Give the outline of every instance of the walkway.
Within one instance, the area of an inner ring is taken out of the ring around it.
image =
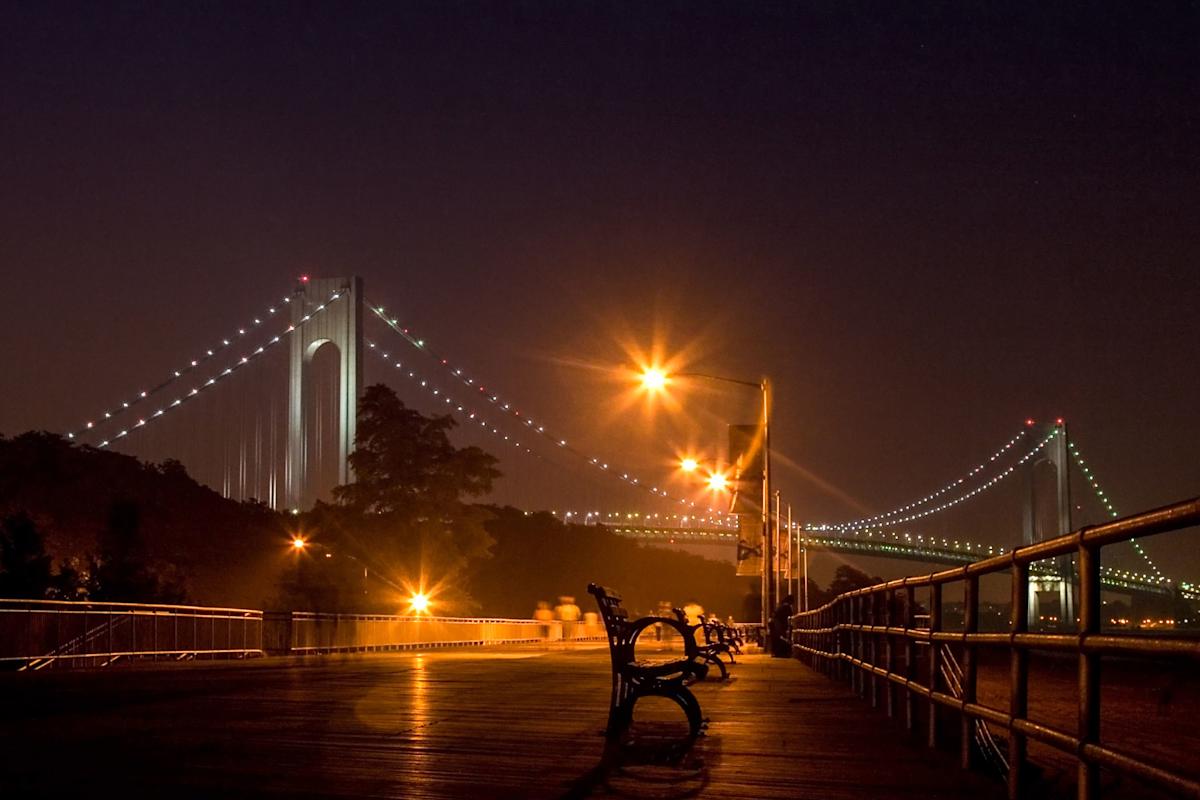
[[[694,748],[664,762],[663,734],[674,728],[678,709],[649,707],[634,744],[604,758],[603,726],[608,698],[608,658],[605,649],[572,650],[446,650],[415,654],[122,669],[95,672],[0,676],[0,762],[0,794],[6,798],[86,796],[201,798],[263,797],[312,798],[571,798],[591,796],[765,798],[986,798],[1003,796],[998,784],[959,771],[951,758],[905,743],[903,732],[798,662],[747,656],[729,684],[701,684],[695,688],[712,726]]]

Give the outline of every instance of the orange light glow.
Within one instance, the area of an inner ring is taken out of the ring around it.
[[[681,460],[680,465],[680,469],[685,472],[690,473],[696,471],[699,465],[696,459],[688,457]]]
[[[427,613],[431,605],[429,597],[425,594],[421,592],[415,592],[409,599],[410,608],[413,613],[420,614]]]
[[[660,391],[664,389],[669,380],[668,376],[663,370],[656,367],[646,367],[641,374],[641,382],[644,388],[652,392]]]
[[[709,489],[713,491],[725,491],[728,487],[728,478],[723,473],[717,472],[709,476],[707,483]]]
[[[302,550],[307,546],[307,542],[301,537],[298,536],[293,538],[291,543],[294,550],[298,551]]]

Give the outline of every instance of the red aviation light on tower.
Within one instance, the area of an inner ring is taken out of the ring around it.
[[[300,282],[307,284],[310,280],[310,276],[307,274],[302,274],[299,278]]]
[[[1060,427],[1064,425],[1065,425],[1065,419],[1062,417],[1058,417],[1055,421],[1055,425]]]
[[[1032,427],[1035,423],[1035,420],[1032,418],[1027,418],[1025,421],[1025,425],[1028,427]]]

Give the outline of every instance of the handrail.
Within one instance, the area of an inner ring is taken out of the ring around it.
[[[1200,640],[1164,636],[1125,636],[1100,633],[1101,548],[1108,545],[1200,525],[1200,498],[1195,498],[1027,545],[956,568],[889,581],[843,593],[821,607],[792,617],[793,654],[834,677],[850,681],[859,695],[878,703],[881,688],[890,714],[893,710],[895,692],[903,691],[906,725],[915,727],[914,702],[926,704],[927,744],[937,747],[944,737],[938,708],[956,712],[960,721],[961,764],[968,768],[978,761],[977,726],[995,725],[1008,731],[1007,778],[1010,799],[1030,795],[1026,742],[1031,738],[1060,750],[1077,759],[1079,800],[1098,798],[1100,766],[1134,776],[1186,797],[1200,798],[1200,782],[1171,769],[1107,746],[1100,738],[1099,660],[1105,655],[1200,658]],[[1079,718],[1074,732],[1031,720],[1028,715],[1029,650],[1073,651],[1079,658]],[[1076,633],[1030,632],[1027,625],[1031,563],[1068,554],[1076,555],[1079,586],[1079,619]],[[979,580],[982,576],[1006,572],[1011,576],[1012,608],[1008,632],[988,633],[978,631]],[[976,683],[979,648],[1009,651],[1011,662],[1008,708],[997,708],[977,702]],[[964,587],[964,623],[961,630],[942,631],[941,606],[944,585],[961,582]],[[928,624],[916,627],[916,589],[929,591]],[[915,644],[936,645],[922,649],[926,662],[923,675],[918,675]],[[952,662],[951,643],[961,647],[962,663]],[[897,644],[903,647],[903,664],[896,664]]]
[[[127,659],[198,657],[253,657],[262,655],[263,612],[257,610],[163,604],[17,599],[0,599],[0,669],[39,670],[52,666],[105,665]]]
[[[8,610],[6,606],[62,607],[68,609],[78,609],[86,607],[90,610],[111,608],[121,610],[153,610],[193,612],[198,610],[256,615],[262,614],[261,610],[228,607],[196,606],[169,604],[155,604],[107,601],[75,600],[51,600],[0,598],[0,611]]]

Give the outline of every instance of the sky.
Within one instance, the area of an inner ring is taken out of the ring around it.
[[[895,508],[962,475],[1033,418],[1067,418],[1072,435],[1122,512],[1193,496],[1200,487],[1197,256],[1200,252],[1200,13],[1194,3],[1108,5],[773,3],[409,3],[401,4],[6,4],[0,11],[0,327],[0,432],[66,430],[169,371],[288,292],[298,274],[363,276],[368,297],[581,450],[685,494],[696,491],[670,472],[679,451],[723,457],[726,423],[754,421],[756,396],[732,387],[675,384],[674,405],[631,396],[619,370],[655,349],[684,369],[773,383],[776,483],[801,520],[846,520]],[[546,453],[521,464],[503,456],[500,496],[527,505],[667,510],[658,501]],[[1161,544],[1160,555],[1200,569],[1194,541]],[[429,399],[410,386],[401,393],[418,407]],[[977,513],[961,526],[996,527]]]

